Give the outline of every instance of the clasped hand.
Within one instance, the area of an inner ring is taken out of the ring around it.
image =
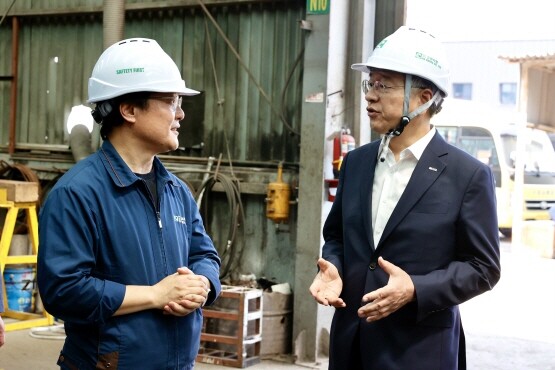
[[[195,274],[189,269],[185,267],[181,267],[173,274],[168,276],[159,282],[156,286],[160,292],[160,296],[163,306],[163,310],[165,314],[170,314],[176,316],[185,316],[204,305],[208,297],[210,290],[210,283],[205,276]]]

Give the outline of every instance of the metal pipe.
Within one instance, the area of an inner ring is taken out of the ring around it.
[[[18,70],[18,47],[19,25],[18,18],[13,16],[12,21],[12,74],[11,89],[10,104],[9,127],[9,155],[13,154],[15,151],[15,138],[17,110],[17,92]]]
[[[125,0],[104,0],[103,5],[103,39],[104,49],[123,39],[125,16]]]
[[[86,126],[82,124],[77,124],[79,125],[74,126],[69,135],[70,146],[72,153],[74,159],[76,163],[83,159],[92,154],[91,141],[91,134]]]

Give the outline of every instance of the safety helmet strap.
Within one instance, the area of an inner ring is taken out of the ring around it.
[[[389,132],[394,136],[399,136],[403,131],[406,126],[413,118],[422,113],[430,107],[433,103],[438,102],[441,98],[441,94],[439,90],[437,91],[429,101],[417,107],[416,109],[409,113],[408,111],[409,109],[410,97],[412,85],[412,75],[406,73],[405,80],[405,86],[403,108],[403,115],[400,120],[400,121],[396,128]]]
[[[390,129],[387,134],[384,135],[378,151],[378,156],[382,163],[385,159],[382,155],[384,149],[389,146],[390,140],[395,136],[400,136],[404,129],[410,122],[413,118],[422,113],[427,109],[435,102],[439,102],[441,98],[441,92],[438,90],[429,101],[421,105],[409,114],[408,112],[408,108],[410,100],[410,91],[412,83],[412,76],[407,74],[405,78],[405,93],[403,105],[403,115],[400,120],[398,125],[394,129]]]

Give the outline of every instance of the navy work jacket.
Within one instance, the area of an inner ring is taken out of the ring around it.
[[[39,216],[39,246],[37,272],[39,290],[46,310],[54,316],[63,320],[67,336],[59,363],[64,368],[76,367],[80,369],[100,368],[135,369],[187,369],[193,364],[198,351],[203,312],[199,309],[184,317],[166,315],[160,310],[148,310],[120,316],[113,316],[122,303],[127,285],[153,285],[183,266],[209,279],[213,288],[206,303],[211,304],[220,293],[219,271],[220,260],[211,240],[205,230],[195,201],[188,187],[177,177],[166,170],[157,157],[154,162],[156,170],[159,201],[159,213],[156,209],[145,182],[132,172],[109,141],[105,141],[98,151],[77,163],[58,181],[49,194]]]

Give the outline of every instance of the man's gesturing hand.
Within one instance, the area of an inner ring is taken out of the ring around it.
[[[342,290],[343,284],[342,280],[336,267],[331,263],[322,258],[320,258],[317,263],[320,269],[309,289],[311,294],[315,299],[319,303],[326,306],[345,307],[345,303],[339,296]]]
[[[378,260],[379,265],[389,276],[388,284],[386,286],[366,294],[363,296],[362,301],[368,303],[358,309],[358,317],[365,318],[367,322],[376,321],[385,317],[396,311],[414,299],[414,285],[409,275],[402,269],[380,257]]]

